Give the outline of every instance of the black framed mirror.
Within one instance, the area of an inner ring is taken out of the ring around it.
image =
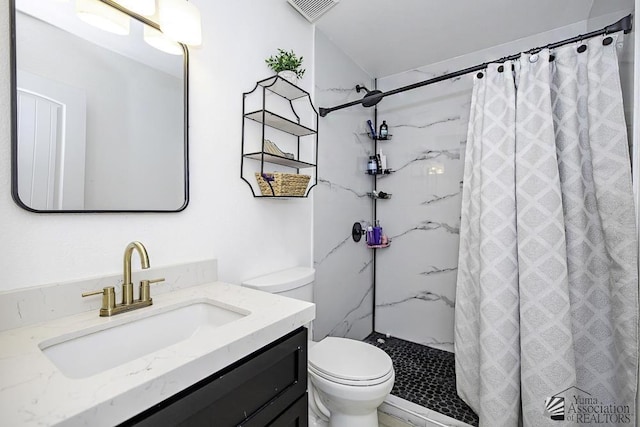
[[[10,0],[12,48],[12,194],[15,202],[26,210],[42,213],[73,212],[177,212],[186,208],[189,199],[188,144],[188,52],[185,46],[173,42],[169,53],[152,46],[152,36],[161,35],[153,19],[131,12],[110,0],[62,1]],[[128,35],[110,33],[90,25],[79,17],[80,4],[89,2],[116,12],[128,28]]]

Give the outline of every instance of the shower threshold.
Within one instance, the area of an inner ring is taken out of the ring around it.
[[[453,353],[414,343],[375,332],[363,340],[383,350],[392,358],[396,376],[394,385],[390,396],[380,408],[381,412],[386,413],[393,417],[402,419],[415,425],[438,426],[478,426],[478,417],[468,405],[458,397],[455,386],[455,363]]]

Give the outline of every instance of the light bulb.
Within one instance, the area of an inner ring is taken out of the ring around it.
[[[160,27],[165,36],[175,41],[189,45],[200,45],[202,40],[201,31],[201,16],[197,7],[193,4],[185,0],[158,0],[158,18]]]
[[[129,35],[130,17],[122,12],[98,0],[76,0],[76,12],[79,18],[88,23],[96,27],[109,32],[120,35]]]
[[[176,55],[181,55],[184,53],[182,47],[176,42],[168,38],[160,31],[150,26],[146,25],[144,27],[143,39],[144,37],[145,42],[157,49],[169,54]]]

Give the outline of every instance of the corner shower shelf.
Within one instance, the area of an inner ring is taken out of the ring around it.
[[[393,135],[389,135],[386,137],[377,137],[372,136],[372,134],[368,132],[367,135],[368,135],[370,139],[377,141],[385,141],[392,140]]]
[[[276,75],[257,82],[254,88],[249,92],[243,93],[243,121],[241,167],[241,177],[250,187],[254,197],[283,198],[307,197],[312,188],[317,184],[318,132],[317,133],[318,114],[311,100],[308,92]],[[300,169],[314,169],[313,180],[303,195],[286,195],[274,196],[261,194],[254,177],[255,173],[273,172],[265,168],[265,164],[277,165],[293,169],[293,174],[300,174]],[[267,127],[282,133],[278,138],[278,146],[282,143],[294,154],[292,158],[270,153],[265,150],[265,131]],[[259,99],[261,108],[254,111],[246,112],[247,97],[262,95]],[[247,140],[257,138],[256,133],[260,134],[262,145],[252,144],[253,150],[247,149]],[[250,138],[247,134],[247,125],[250,121],[260,124],[260,128],[252,128],[253,133]],[[252,166],[246,167],[245,159],[259,162],[259,168]],[[311,144],[311,148],[305,147],[301,159],[301,144]],[[301,123],[301,116],[313,124]],[[300,114],[295,109],[303,109],[306,114]],[[278,97],[268,97],[267,94],[274,94]],[[267,108],[267,103],[272,104]],[[296,148],[292,149],[293,144]]]
[[[373,176],[386,175],[396,172],[392,169],[385,169],[381,171],[383,172],[377,173],[370,173],[367,171],[365,171],[365,174]]]
[[[378,192],[379,194],[375,194],[374,192],[368,192],[367,195],[369,197],[372,199],[377,199],[375,200],[382,199],[389,199],[392,197],[392,193]],[[385,195],[381,195],[380,193],[384,194]]]
[[[379,249],[386,248],[390,246],[390,243],[386,243],[388,244],[374,245],[368,245],[367,243],[367,247],[371,249]]]

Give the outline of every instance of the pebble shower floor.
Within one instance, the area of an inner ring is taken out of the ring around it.
[[[383,350],[392,358],[396,376],[395,381],[391,394],[398,397],[474,426],[478,426],[478,417],[468,405],[458,397],[455,384],[455,367],[454,354],[446,351],[440,350],[392,337],[388,338],[382,334],[374,332],[363,340]]]

